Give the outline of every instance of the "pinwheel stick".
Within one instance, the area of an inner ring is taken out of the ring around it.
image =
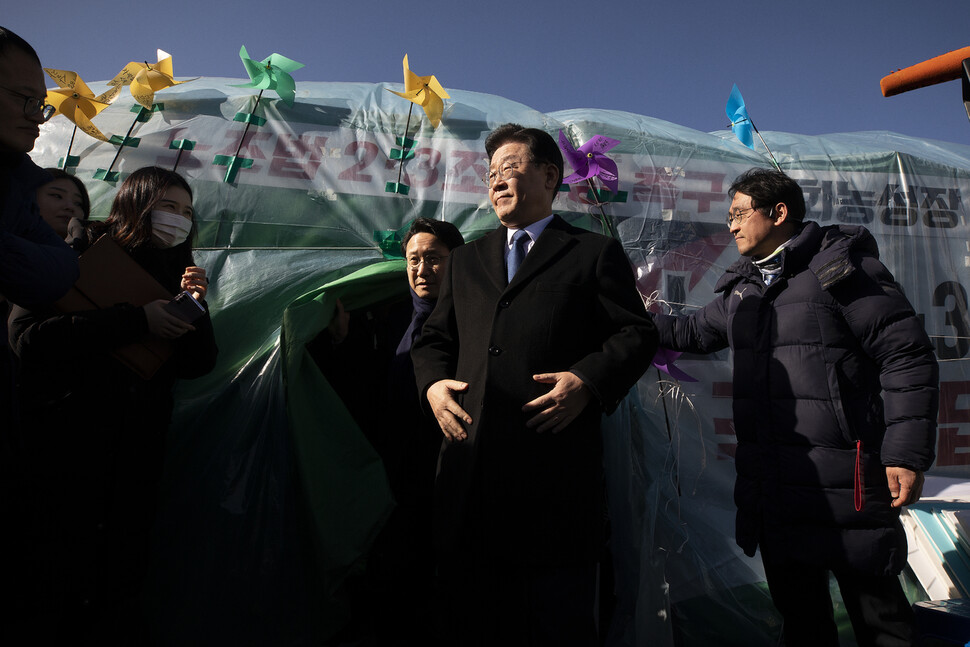
[[[181,147],[178,150],[173,168],[173,172],[177,170],[183,150]]]
[[[752,128],[762,142],[766,149],[772,162],[775,166],[776,170],[781,171],[780,165],[778,163],[761,135],[759,130],[755,127],[752,121]]]
[[[150,112],[143,107],[141,107],[123,139],[119,145],[114,157],[106,172],[105,177],[110,177],[111,172],[130,136],[135,126],[144,113]]]
[[[594,205],[600,208],[599,209],[602,216],[602,220],[604,228],[609,234],[612,237],[619,240],[618,232],[616,232],[612,222],[608,217],[603,207],[603,203],[597,200]],[[592,178],[586,178],[587,185],[595,199],[597,195],[597,192],[592,181]]]
[[[672,433],[669,418],[666,399],[666,395],[664,391],[662,376],[659,367],[657,370],[658,382],[664,415],[665,425],[668,436],[668,441],[672,441]],[[678,496],[682,495],[679,480],[676,483]]]
[[[68,166],[70,159],[71,152],[75,138],[76,134],[78,128],[76,124],[75,124],[66,154],[64,160],[64,169]]]
[[[411,102],[404,133],[404,138],[405,142],[408,138],[408,134],[413,108],[415,104]],[[399,164],[399,171],[397,181],[400,185],[402,177],[404,160],[406,156],[406,145],[403,150]]]
[[[770,158],[776,169],[776,170],[781,171],[781,169],[779,165],[759,131],[751,118],[747,116],[747,120],[751,125],[752,129],[759,138],[764,146]],[[744,119],[737,121],[738,124],[744,121]],[[729,127],[733,126],[735,124],[731,124]]]
[[[252,121],[251,119],[247,119],[245,127],[236,151],[233,157],[238,157],[239,155]],[[264,90],[262,88],[258,95],[255,103],[252,109],[252,113],[255,113],[261,99]]]
[[[660,392],[663,408],[666,429],[668,436],[668,440],[672,440],[672,434],[670,426],[665,394],[663,388],[663,380],[660,368],[656,369],[658,380],[658,384],[660,388]]]

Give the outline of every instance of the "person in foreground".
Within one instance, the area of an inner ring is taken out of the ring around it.
[[[707,354],[729,346],[734,352],[734,422],[737,439],[736,464],[737,543],[749,557],[760,549],[771,597],[783,617],[785,645],[838,646],[838,638],[829,591],[829,572],[835,575],[859,645],[901,646],[913,643],[912,611],[897,577],[907,560],[906,538],[898,518],[900,507],[919,500],[925,471],[934,461],[939,377],[933,348],[916,313],[879,257],[875,240],[864,227],[803,222],[806,207],[800,186],[780,171],[753,168],[736,179],[729,191],[732,201],[727,222],[742,257],[728,269],[715,288],[718,297],[689,317],[655,316],[663,348]]]
[[[27,575],[20,591],[25,617],[38,644],[150,644],[140,598],[149,560],[150,532],[155,515],[157,488],[163,465],[165,439],[173,411],[175,380],[200,377],[214,368],[217,350],[208,310],[191,324],[167,312],[164,298],[139,306],[123,303],[100,309],[63,313],[51,306],[32,309],[14,308],[10,318],[11,346],[21,360],[21,394],[24,425],[20,450],[28,550],[23,560]],[[187,290],[203,304],[209,284],[204,270],[193,263],[191,233],[196,229],[191,190],[181,175],[165,169],[149,167],[134,171],[120,186],[106,221],[89,223],[78,248],[82,252],[102,235],[109,236],[171,295]],[[118,360],[117,349],[145,340],[168,347],[170,353],[152,377],[143,377]],[[111,283],[115,271],[109,268],[100,280]]]
[[[39,218],[35,196],[38,187],[52,179],[28,157],[43,124],[53,115],[53,108],[47,105],[43,71],[37,54],[29,44],[10,30],[0,27],[0,318],[3,342],[0,346],[0,481],[12,470],[6,466],[13,443],[12,435],[18,426],[14,395],[15,369],[7,344],[6,321],[10,304],[32,305],[54,301],[68,291],[78,277],[77,255]],[[2,499],[6,494],[0,494],[0,506],[5,505]]]
[[[543,131],[506,123],[487,137],[489,198],[502,226],[480,239],[453,250],[441,284],[438,302],[412,349],[418,389],[444,433],[435,488],[435,538],[442,589],[442,640],[449,645],[596,645],[594,610],[597,558],[602,542],[603,500],[600,416],[613,410],[650,363],[656,347],[656,333],[636,289],[632,268],[618,241],[570,226],[551,211],[563,174],[563,158],[553,138]]]
[[[38,186],[51,179],[28,157],[40,133],[40,126],[52,116],[53,108],[47,105],[44,75],[37,53],[27,42],[10,30],[0,26],[0,340],[0,486],[0,518],[6,519],[9,531],[0,534],[0,553],[12,556],[12,569],[17,567],[23,546],[14,518],[21,503],[16,493],[15,474],[19,468],[15,454],[21,425],[17,408],[16,383],[17,379],[16,360],[8,345],[7,316],[12,304],[30,306],[58,299],[71,288],[78,276],[77,255],[42,220],[38,213],[35,197]],[[10,643],[11,627],[18,622],[20,614],[16,604],[5,604],[0,611],[0,642]],[[8,591],[16,591],[16,587],[8,586]],[[7,580],[13,579],[8,571]]]

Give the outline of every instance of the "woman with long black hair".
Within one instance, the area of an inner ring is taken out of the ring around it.
[[[171,313],[164,298],[139,305],[120,303],[97,309],[65,313],[53,308],[30,311],[15,308],[10,317],[10,342],[21,362],[21,406],[24,429],[20,445],[26,538],[24,567],[26,616],[32,618],[39,644],[88,644],[150,644],[140,603],[141,588],[148,565],[150,532],[154,517],[157,485],[162,471],[165,438],[173,408],[173,388],[177,380],[202,376],[214,368],[217,350],[205,299],[209,284],[204,270],[194,264],[191,239],[196,227],[191,188],[178,173],[155,167],[137,169],[121,184],[106,222],[88,222],[74,245],[82,254],[102,236],[108,236],[173,297],[186,290],[202,305],[203,315],[191,323]],[[118,349],[141,341],[163,346],[169,354],[150,378],[139,374],[119,359]],[[99,279],[110,283],[122,270],[107,269]]]

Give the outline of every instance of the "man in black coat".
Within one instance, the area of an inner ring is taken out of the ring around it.
[[[0,537],[0,553],[11,556],[13,574],[9,573],[6,581],[20,582],[23,572],[22,502],[15,477],[20,467],[15,452],[20,442],[15,384],[16,380],[15,361],[7,342],[7,317],[11,304],[30,305],[54,301],[66,293],[78,277],[78,257],[40,217],[35,198],[37,188],[51,179],[50,175],[34,164],[28,156],[39,134],[39,126],[50,118],[53,109],[45,105],[46,91],[41,63],[34,49],[15,33],[0,26],[0,338],[0,490],[0,518],[7,520],[9,530]],[[15,637],[22,617],[21,589],[15,584],[7,586],[7,598],[15,600],[0,611],[0,642]]]
[[[902,646],[912,643],[912,611],[897,578],[907,559],[906,538],[898,519],[900,507],[919,500],[925,471],[933,463],[938,396],[938,369],[932,346],[918,317],[886,267],[879,262],[876,242],[865,228],[802,222],[806,209],[801,187],[780,171],[753,169],[739,177],[728,191],[733,199],[727,221],[742,256],[717,283],[715,300],[688,317],[655,316],[662,347],[705,354],[730,346],[734,353],[734,420],[737,439],[736,464],[737,543],[751,557],[759,546],[772,599],[783,616],[785,645],[835,646],[839,644],[829,591],[829,571],[835,574],[859,645]]]
[[[37,188],[51,179],[50,175],[34,164],[28,156],[39,134],[39,126],[50,118],[54,109],[45,105],[46,91],[41,63],[32,47],[14,33],[0,26],[0,312],[2,340],[0,344],[0,433],[9,433],[15,422],[13,391],[13,361],[7,345],[6,321],[10,303],[28,305],[52,302],[64,295],[78,277],[78,257],[39,216],[35,198]],[[8,453],[12,441],[4,437],[0,439],[0,453]]]
[[[631,267],[618,241],[570,226],[551,211],[563,174],[562,156],[552,137],[542,131],[506,123],[487,137],[489,197],[502,226],[481,239],[453,251],[442,284],[438,303],[412,350],[418,386],[444,433],[436,487],[435,532],[445,599],[446,639],[465,645],[595,645],[594,612],[596,560],[600,547],[603,503],[600,416],[613,410],[649,364],[656,347],[656,334],[637,292]]]

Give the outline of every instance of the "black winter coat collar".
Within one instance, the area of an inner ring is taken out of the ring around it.
[[[857,267],[851,258],[856,254],[879,258],[878,246],[874,238],[866,228],[860,226],[836,225],[821,227],[815,222],[810,221],[805,223],[793,242],[786,250],[781,277],[790,277],[808,267],[817,278],[823,289],[827,290],[851,275]],[[731,265],[715,286],[715,293],[727,291],[742,280],[764,285],[760,272],[749,257],[742,257]]]

